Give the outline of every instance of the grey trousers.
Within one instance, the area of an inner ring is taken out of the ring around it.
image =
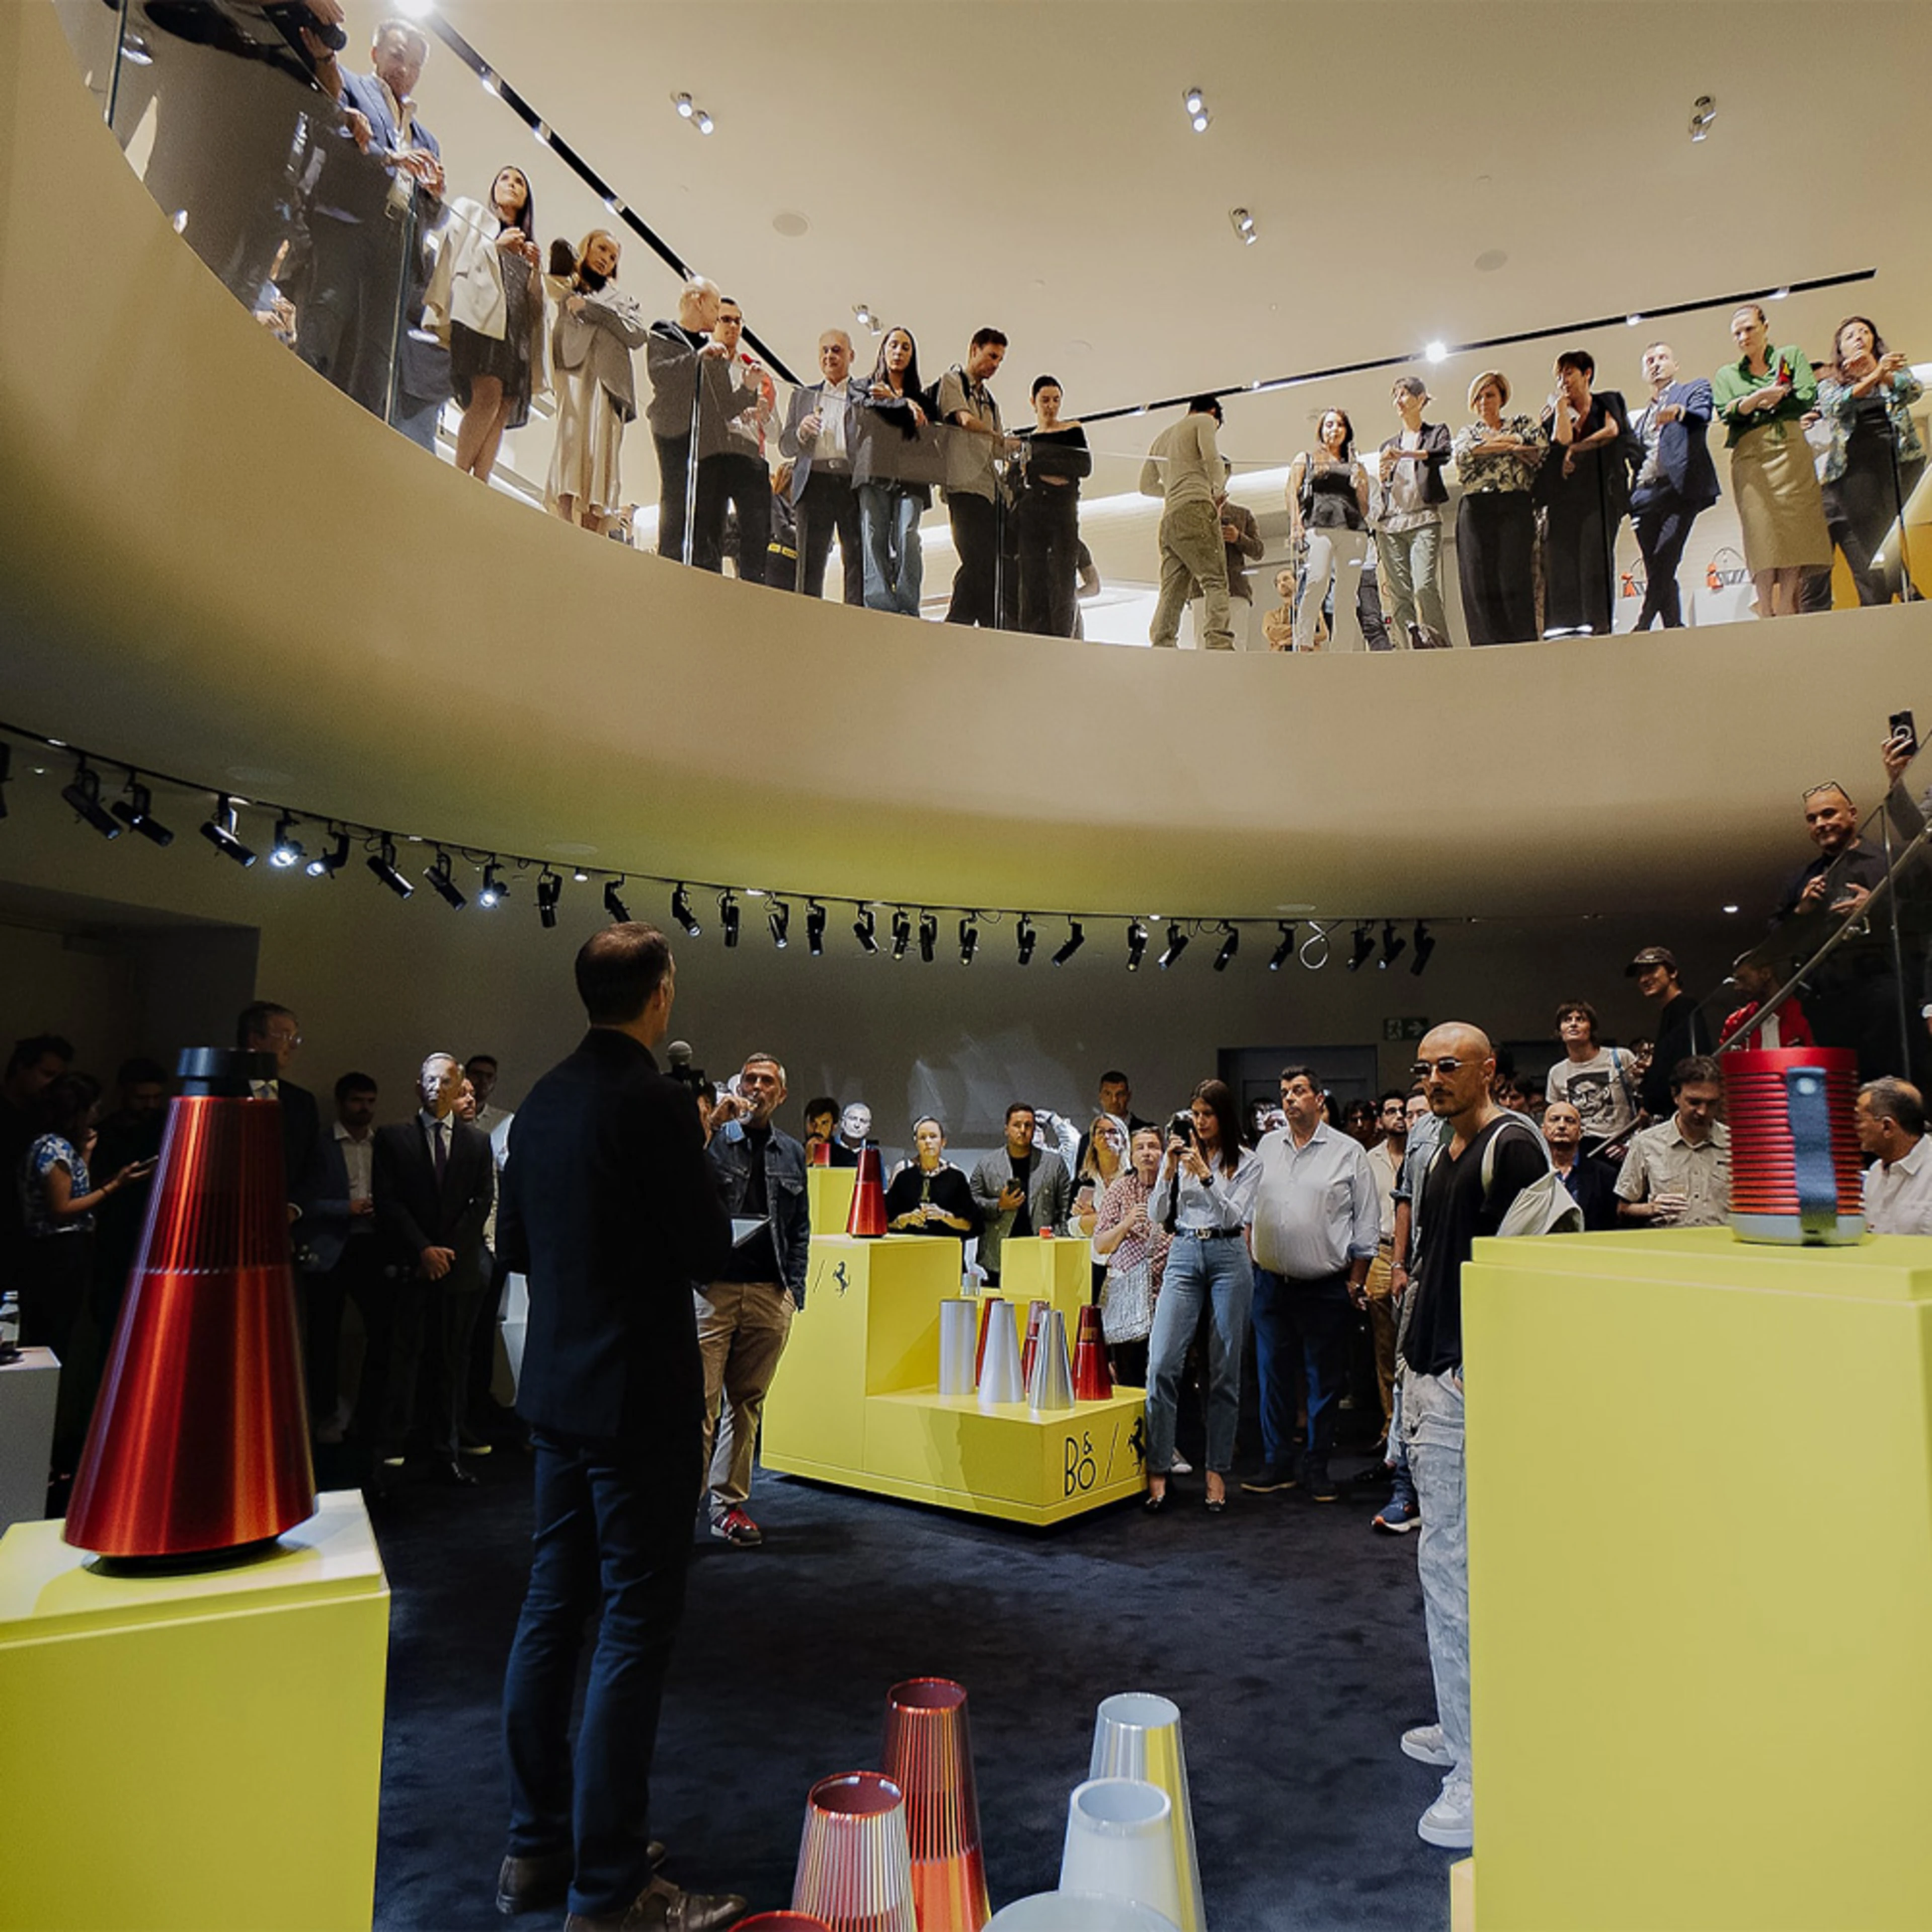
[[[1394,604],[1389,619],[1396,649],[1409,647],[1408,626],[1418,621],[1446,639],[1449,635],[1441,588],[1440,571],[1442,529],[1438,521],[1400,531],[1378,532],[1377,544],[1382,568],[1387,578]]]

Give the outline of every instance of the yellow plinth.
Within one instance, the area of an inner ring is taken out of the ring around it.
[[[1070,1349],[1077,1339],[1078,1310],[1092,1299],[1092,1258],[1090,1243],[1084,1239],[1036,1236],[1005,1241],[1001,1246],[1000,1293],[1018,1304],[1023,1312],[1032,1299],[1046,1299],[1065,1316]]]
[[[807,1168],[807,1195],[811,1228],[827,1234],[843,1233],[848,1224],[851,1202],[856,1181],[856,1168],[823,1167]]]
[[[813,1239],[806,1296],[766,1400],[761,1454],[766,1467],[873,1492],[1029,1523],[1049,1524],[1136,1492],[1144,1486],[1138,1390],[1036,1418],[1022,1403],[982,1410],[976,1400],[938,1395],[939,1301],[958,1290],[958,1244],[918,1236],[868,1240],[824,1235]],[[1030,1293],[1047,1293],[1060,1306],[1064,1283],[1078,1276],[1084,1299],[1089,1248],[1084,1240],[1016,1244],[1044,1255]]]
[[[1932,1238],[1882,1238],[1849,1250],[1746,1246],[1720,1229],[1480,1242],[1464,1276],[1473,1730],[1477,1825],[1473,1919],[1483,1932],[1554,1932],[1923,1928],[1932,1909],[1932,1844],[1919,1792],[1932,1710]]]
[[[8,1816],[0,1863],[0,1932],[367,1932],[373,1910],[388,1624],[388,1586],[359,1495],[325,1496],[317,1516],[288,1534],[281,1553],[242,1568],[196,1576],[126,1579],[92,1574],[54,1521],[16,1524],[0,1539],[0,1780]]]

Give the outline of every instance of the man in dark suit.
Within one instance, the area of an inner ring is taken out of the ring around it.
[[[340,1329],[346,1301],[353,1298],[368,1330],[382,1326],[392,1294],[380,1270],[382,1242],[376,1233],[373,1198],[374,1120],[379,1090],[372,1076],[351,1071],[340,1076],[334,1088],[337,1120],[322,1139],[322,1185],[296,1232],[303,1310],[305,1377],[311,1430],[319,1442],[331,1444],[343,1439],[334,1418],[339,1399]]]
[[[1634,468],[1630,506],[1634,530],[1644,560],[1647,589],[1635,628],[1646,630],[1656,618],[1667,628],[1682,626],[1678,570],[1696,517],[1718,500],[1720,492],[1706,439],[1713,406],[1711,384],[1702,377],[1680,381],[1673,349],[1661,340],[1649,345],[1642,358],[1643,374],[1652,388],[1651,400],[1633,421],[1630,460]]]
[[[694,1285],[717,1279],[730,1250],[730,1227],[707,1167],[698,1109],[689,1092],[661,1073],[650,1050],[664,1038],[674,995],[674,965],[664,934],[643,924],[619,923],[594,935],[578,952],[574,974],[591,1026],[579,1048],[539,1081],[519,1110],[497,1222],[500,1255],[528,1279],[530,1307],[517,1409],[532,1428],[536,1468],[532,1572],[506,1674],[505,1732],[512,1794],[508,1852],[499,1875],[498,1905],[507,1913],[568,1901],[568,1932],[700,1932],[735,1922],[744,1900],[686,1893],[652,1875],[647,1824],[650,1774],[668,1655],[682,1612],[694,1501],[703,1483],[704,1378],[694,1309]],[[585,1622],[601,1605],[603,1613],[574,1754],[568,1730]]]
[[[844,602],[850,607],[863,604],[863,548],[858,497],[854,484],[853,463],[860,410],[866,404],[865,387],[850,376],[854,352],[850,336],[836,328],[820,335],[818,354],[822,381],[794,390],[780,440],[780,451],[794,462],[790,495],[798,513],[798,589],[808,597],[822,597],[829,551],[836,531],[843,560]]]
[[[388,1381],[377,1427],[386,1460],[399,1456],[407,1436],[418,1376],[423,1380],[425,1427],[435,1460],[447,1480],[466,1486],[477,1480],[460,1460],[459,1434],[470,1336],[487,1289],[483,1234],[494,1198],[494,1159],[488,1136],[454,1116],[463,1071],[452,1055],[437,1052],[423,1063],[419,1084],[420,1109],[412,1120],[376,1130],[372,1166],[376,1217],[388,1249],[394,1325],[382,1352]],[[370,1353],[377,1354],[376,1336],[370,1336]]]
[[[292,1226],[320,1194],[322,1180],[320,1110],[314,1093],[287,1078],[287,1067],[302,1043],[298,1016],[284,1006],[266,1000],[251,1003],[237,1018],[237,1044],[244,1052],[272,1055],[278,1070],[274,1077],[256,1083],[256,1097],[275,1099],[280,1105],[290,1222]]]

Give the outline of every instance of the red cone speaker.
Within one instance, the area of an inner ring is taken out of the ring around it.
[[[868,1144],[860,1150],[854,1195],[848,1216],[847,1233],[850,1236],[868,1238],[882,1238],[887,1232],[880,1152],[876,1147]]]
[[[826,1140],[813,1142],[809,1149],[809,1165],[814,1167],[829,1167],[831,1164],[831,1144]]]
[[[1106,1354],[1100,1308],[1089,1304],[1081,1307],[1074,1368],[1074,1392],[1076,1401],[1106,1400],[1114,1394],[1113,1379]]]
[[[116,1558],[173,1558],[220,1553],[274,1537],[314,1514],[316,1502],[298,1342],[279,1102],[254,1098],[251,1083],[275,1077],[272,1058],[219,1049],[187,1049],[179,1059],[180,1096],[172,1101],[140,1247],[132,1271],[62,1534],[68,1544]]]

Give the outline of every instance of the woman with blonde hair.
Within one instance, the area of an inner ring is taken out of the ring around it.
[[[914,1123],[914,1158],[900,1168],[886,1190],[884,1203],[888,1227],[895,1232],[932,1236],[950,1235],[962,1240],[977,1236],[983,1222],[966,1175],[945,1159],[946,1137],[941,1122],[928,1114]]]
[[[1097,1215],[1102,1200],[1116,1180],[1129,1171],[1126,1135],[1120,1121],[1110,1114],[1095,1114],[1082,1141],[1084,1150],[1073,1174],[1073,1200],[1067,1228],[1070,1235],[1093,1240],[1096,1233]],[[1096,1247],[1094,1266],[1093,1298],[1097,1304],[1100,1298],[1106,1270]]]
[[[1479,373],[1470,386],[1467,404],[1474,420],[1455,436],[1452,451],[1462,488],[1456,528],[1459,580],[1468,638],[1472,646],[1526,642],[1537,635],[1534,581],[1534,521],[1532,493],[1538,469],[1547,452],[1547,438],[1540,425],[1529,416],[1504,414],[1512,394],[1509,381],[1499,370]]]
[[[552,335],[552,360],[557,373],[557,413],[555,440],[545,494],[546,507],[596,533],[622,508],[621,448],[626,428],[638,415],[632,352],[645,342],[648,328],[635,299],[616,287],[620,246],[610,232],[598,228],[588,233],[575,253],[572,273],[555,287],[559,311]]]

